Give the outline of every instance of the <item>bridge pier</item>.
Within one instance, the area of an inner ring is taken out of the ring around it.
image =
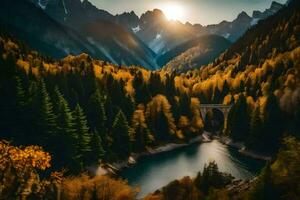
[[[215,104],[201,104],[200,106],[200,110],[203,121],[204,122],[205,122],[207,113],[208,112],[211,110],[216,109],[222,112],[224,117],[224,125],[226,126],[228,115],[232,107],[232,105]]]

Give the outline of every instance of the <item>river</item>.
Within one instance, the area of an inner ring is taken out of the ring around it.
[[[194,144],[171,151],[145,157],[139,159],[137,164],[121,171],[120,176],[128,180],[128,183],[132,186],[139,186],[141,191],[137,196],[140,198],[151,192],[152,192],[166,185],[170,182],[176,179],[180,179],[186,176],[195,177],[198,172],[203,170],[204,165],[214,160],[218,165],[220,171],[230,173],[236,178],[241,179],[249,179],[256,175],[264,165],[264,162],[241,155],[237,150],[222,144],[218,140],[214,140],[211,142],[198,144]]]

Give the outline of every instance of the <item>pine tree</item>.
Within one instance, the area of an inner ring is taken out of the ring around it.
[[[135,91],[135,99],[137,104],[141,103],[145,103],[149,101],[151,97],[150,96],[149,91],[143,77],[143,75],[141,71],[137,71],[139,72],[134,76],[134,78],[132,82],[132,86],[134,87]]]
[[[195,184],[197,188],[207,194],[213,188],[217,189],[220,188],[224,187],[228,184],[230,183],[233,178],[231,175],[223,173],[220,172],[216,163],[214,162],[215,161],[211,162],[207,165],[205,165],[201,176],[200,172],[195,180]]]
[[[132,122],[132,131],[130,137],[130,139],[133,144],[133,150],[138,152],[139,151],[144,150],[146,146],[152,143],[153,139],[153,137],[150,132],[147,126],[143,109],[139,109],[134,112]]]
[[[249,125],[250,117],[247,102],[245,96],[241,94],[229,113],[227,123],[227,132],[231,138],[232,137],[235,140],[240,141],[244,141],[248,135],[249,133]]]
[[[191,103],[191,99],[187,93],[182,93],[184,94],[181,94],[179,102],[180,114],[184,116],[187,116],[190,120],[192,116],[192,115],[190,107]]]
[[[88,156],[89,156],[91,151],[92,151],[90,144],[91,140],[91,135],[89,131],[88,122],[87,123],[86,117],[82,109],[79,104],[77,104],[73,112],[74,124],[75,132],[77,136],[77,158],[80,163],[81,163],[81,167],[86,166],[84,165],[88,164]]]
[[[106,126],[107,117],[106,114],[104,102],[104,97],[101,95],[99,90],[98,89],[94,92],[95,93],[91,95],[88,106],[88,118],[90,122],[90,126],[92,129],[96,129],[100,134],[103,137],[105,137],[107,133]]]
[[[215,86],[214,90],[213,91],[212,102],[217,104],[218,103],[220,102],[221,98],[221,93],[219,89],[218,90],[218,86]]]
[[[98,165],[99,160],[103,159],[105,154],[105,150],[103,149],[102,140],[99,134],[95,129],[92,133],[91,143],[90,145],[92,149],[91,153],[89,157],[91,163],[97,163]]]
[[[147,122],[151,131],[154,135],[155,139],[159,141],[163,141],[171,139],[174,135],[176,131],[176,127],[173,116],[171,112],[171,106],[168,101],[166,97],[162,95],[156,95],[152,100],[152,101],[147,104],[146,114]]]
[[[150,74],[149,83],[148,87],[151,94],[151,96],[155,96],[161,93],[162,93],[163,90],[162,87],[163,86],[160,75],[156,72],[153,72]]]
[[[26,103],[26,96],[24,88],[22,82],[21,78],[18,76],[15,77],[16,83],[16,92],[17,100],[17,104],[20,109],[25,109]]]
[[[123,112],[120,110],[118,114],[117,114],[113,123],[112,130],[112,137],[113,141],[112,148],[115,154],[119,157],[123,158],[129,155],[130,150],[130,131],[131,131],[126,118]]]
[[[63,166],[70,165],[74,164],[76,155],[76,143],[77,139],[74,125],[73,121],[74,121],[72,114],[72,113],[67,102],[56,86],[55,91],[56,102],[57,122],[59,130],[57,135],[56,136],[56,141],[64,141],[63,143],[59,142],[56,143],[57,148],[56,151],[57,151],[55,155],[58,155],[60,159],[58,162]]]
[[[41,144],[52,149],[52,145],[56,143],[58,141],[54,141],[54,137],[57,133],[58,129],[57,127],[56,118],[57,118],[53,111],[53,105],[50,98],[44,81],[42,80],[40,83],[38,90],[39,94],[36,97],[34,104],[37,110],[37,116],[36,120],[37,126],[35,131],[39,134],[41,134],[41,135],[37,137],[37,144]]]
[[[16,104],[15,123],[19,125],[17,126],[11,127],[15,130],[13,132],[14,134],[14,138],[15,142],[21,141],[20,142],[21,144],[28,143],[28,127],[30,123],[27,116],[28,112],[28,103],[26,99],[26,96],[22,81],[20,77],[16,75],[15,79],[16,81],[15,85],[16,95],[16,100],[15,98]]]

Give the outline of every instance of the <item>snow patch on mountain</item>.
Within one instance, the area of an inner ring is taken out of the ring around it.
[[[149,47],[156,53],[158,53],[165,47],[166,43],[163,39],[162,35],[161,34],[157,34],[155,38],[155,39],[150,42]]]
[[[68,9],[67,11],[66,5],[64,0],[62,0],[62,2],[65,14],[67,15],[68,13]]]
[[[261,19],[259,18],[253,18],[251,22],[251,26],[253,26],[257,24]]]
[[[132,30],[134,33],[139,33],[137,32],[141,31],[141,29],[139,25],[137,27],[133,27]]]

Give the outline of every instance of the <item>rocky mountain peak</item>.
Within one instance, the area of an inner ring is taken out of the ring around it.
[[[260,11],[256,10],[254,11],[253,12],[252,17],[255,18],[261,18],[263,13]]]
[[[271,9],[281,9],[283,5],[275,1],[273,1],[271,5]]]
[[[146,13],[142,14],[141,19],[140,17],[141,21],[145,22],[154,21],[152,22],[157,21],[166,20],[166,18],[164,14],[161,10],[157,9],[152,10],[154,11],[147,11]]]
[[[251,19],[251,17],[244,11],[242,12],[238,15],[237,20],[238,20],[241,19],[239,20],[244,19]]]

